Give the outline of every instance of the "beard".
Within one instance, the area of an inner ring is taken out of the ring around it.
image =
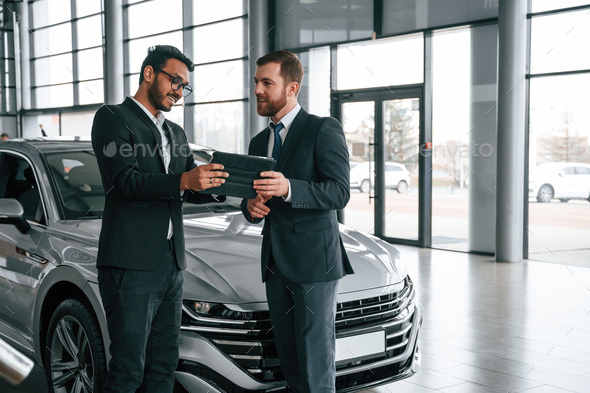
[[[287,105],[286,89],[282,91],[281,95],[278,99],[274,100],[269,99],[264,103],[257,103],[257,113],[261,116],[266,116],[270,117],[274,116]]]
[[[163,105],[166,99],[167,95],[162,93],[157,82],[157,75],[153,82],[150,86],[148,90],[148,98],[151,103],[157,110],[166,112],[170,112],[172,105],[168,106]]]

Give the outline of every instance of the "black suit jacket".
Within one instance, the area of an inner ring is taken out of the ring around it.
[[[213,202],[213,197],[187,190],[181,198],[180,181],[182,173],[196,167],[184,132],[180,126],[170,121],[165,121],[164,129],[168,131],[171,153],[171,159],[168,174],[166,174],[160,151],[161,135],[156,126],[144,111],[132,99],[128,98],[120,105],[104,105],[97,111],[92,128],[92,144],[98,163],[106,196],[105,206],[99,242],[97,266],[112,266],[140,270],[151,270],[159,265],[166,246],[170,217],[173,225],[174,250],[178,266],[185,269],[184,242],[182,208],[183,200],[196,203]]]
[[[277,266],[285,277],[293,282],[302,283],[318,282],[336,280],[353,271],[340,237],[336,211],[345,207],[350,197],[350,172],[348,151],[342,127],[338,121],[330,117],[322,118],[308,113],[302,108],[292,123],[282,148],[276,171],[281,172],[290,181],[292,198],[290,203],[285,202],[282,198],[274,197],[266,203],[270,208],[270,213],[266,216],[263,231],[262,256],[262,277],[264,282],[269,273],[268,267],[271,251]],[[268,127],[252,139],[249,148],[249,155],[268,156],[268,139],[273,134]],[[247,200],[242,200],[242,212],[250,222],[251,217],[247,210]]]

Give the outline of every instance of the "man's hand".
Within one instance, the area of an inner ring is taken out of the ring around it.
[[[247,205],[247,209],[253,221],[258,218],[264,218],[270,212],[270,208],[264,204],[270,198],[265,198],[259,194],[258,194],[255,199],[249,199]]]
[[[259,179],[254,181],[253,186],[257,193],[268,200],[273,196],[282,197],[287,197],[289,190],[289,183],[288,181],[281,172],[265,171],[266,172],[261,172],[260,176],[266,179]]]
[[[181,177],[180,188],[182,190],[190,189],[198,192],[210,188],[219,186],[225,182],[225,178],[229,176],[228,172],[223,172],[223,165],[219,164],[209,164],[205,165],[202,165],[187,172],[184,172]]]

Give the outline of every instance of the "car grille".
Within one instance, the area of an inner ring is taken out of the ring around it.
[[[408,370],[411,365],[411,354],[392,363],[386,361],[401,355],[407,350],[415,321],[414,315],[415,308],[412,301],[414,289],[411,279],[407,275],[402,289],[398,292],[370,298],[339,303],[337,307],[336,324],[336,335],[374,328],[385,328],[387,340],[387,351],[369,359],[344,361],[337,364],[337,388],[341,390],[355,386],[360,386],[382,380],[390,379]],[[221,322],[217,320],[209,323],[201,317],[198,323],[185,306],[183,314],[183,329],[197,332],[208,339],[218,348],[259,381],[266,382],[284,380],[272,337],[272,329],[269,312],[256,312],[251,320]]]

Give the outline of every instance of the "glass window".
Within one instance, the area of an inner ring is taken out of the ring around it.
[[[63,113],[61,117],[61,136],[71,136],[69,137],[79,136],[83,138],[90,138],[92,125],[95,113],[95,111],[85,111],[83,112]]]
[[[35,88],[34,92],[36,99],[36,107],[41,108],[73,106],[73,84],[66,84],[64,85],[58,85],[45,87]]]
[[[72,51],[72,40],[71,23],[66,23],[60,25],[41,29],[36,31],[33,36],[34,57],[48,56]]]
[[[238,102],[205,104],[195,105],[193,110],[195,122],[194,125],[196,143],[218,150],[241,153],[245,152],[244,145],[245,132],[244,128],[245,108],[247,103],[243,101]]]
[[[351,0],[344,2],[337,0],[324,0],[315,2],[307,1],[290,2],[286,1],[276,1],[276,8],[277,26],[275,26],[276,44],[277,48],[295,48],[312,45],[370,38],[373,31],[373,0]]]
[[[78,80],[83,80],[101,78],[103,77],[103,48],[99,47],[94,49],[84,50],[77,53],[78,59]]]
[[[578,167],[590,168],[590,92],[580,86],[590,86],[590,74],[535,78],[530,79],[529,169],[529,196],[528,253],[529,259],[588,265],[588,259],[582,251],[590,248],[590,225],[588,225],[588,200],[590,196],[590,176],[584,175],[565,176],[567,168]]]
[[[135,73],[129,75],[125,77],[125,90],[127,95],[132,94],[134,94],[139,85],[139,73]]]
[[[469,144],[471,59],[471,40],[469,28],[434,33],[432,39],[433,81],[432,126],[432,243],[432,247],[467,251],[468,221],[469,204],[468,191]]]
[[[244,70],[247,66],[245,61],[240,60],[208,65],[197,66],[191,76],[194,91],[189,98],[193,102],[205,102],[238,99],[245,98],[244,85]]]
[[[178,104],[173,106],[170,112],[165,113],[165,118],[179,125],[184,129],[184,124],[185,112],[188,112],[188,109],[185,109],[184,105],[180,104]]]
[[[199,64],[234,58],[240,58],[246,55],[247,49],[245,49],[246,45],[243,38],[245,19],[237,19],[194,28],[193,32],[194,46],[194,62]]]
[[[590,94],[588,89],[580,89],[580,86],[590,86],[590,75],[573,75],[531,79],[529,147],[530,169],[547,162],[590,162],[590,113],[588,109],[590,105]]]
[[[23,137],[41,137],[42,135],[41,128],[49,136],[60,136],[59,123],[59,116],[58,112],[53,114],[35,115],[27,115],[23,116]]]
[[[79,152],[65,152],[53,153],[45,155],[46,161],[50,168],[50,173],[55,179],[58,186],[57,191],[58,195],[57,202],[61,204],[67,220],[90,218],[96,218],[102,216],[105,202],[105,192],[103,188],[101,177],[95,155],[92,151],[81,151]]]
[[[147,55],[147,51],[149,47],[163,44],[175,46],[181,51],[183,51],[183,45],[182,32],[175,32],[146,38],[133,40],[129,42],[128,61],[129,65],[128,72],[140,72],[142,63]]]
[[[423,34],[419,34],[398,38],[339,45],[337,49],[337,89],[340,90],[419,83],[423,82]]]
[[[38,0],[31,3],[31,11],[33,29],[62,22],[71,20],[71,4],[70,0]]]
[[[102,15],[97,15],[91,17],[85,18],[76,22],[77,36],[77,41],[78,49],[83,49],[102,45]]]
[[[498,1],[466,0],[428,0],[424,1],[406,0],[383,1],[383,34],[387,35],[406,32],[414,30],[468,22],[490,18],[494,18],[498,16]]]
[[[131,39],[138,37],[165,32],[182,28],[183,19],[182,14],[182,0],[154,0],[140,3],[129,6],[128,11],[128,34]]]
[[[79,101],[79,105],[91,104],[104,103],[104,83],[102,79],[99,80],[83,82],[78,83]]]
[[[330,116],[331,94],[331,60],[330,62],[331,53],[329,47],[320,47],[307,52],[299,53],[298,55],[303,65],[304,71],[304,75],[301,88],[298,99],[299,103],[311,113],[320,116]]]
[[[81,17],[98,13],[102,12],[102,4],[101,0],[76,0],[76,11],[77,17]]]
[[[61,55],[42,58],[33,61],[33,65],[35,77],[35,85],[38,86],[62,83],[73,81],[72,53]]]
[[[584,5],[589,5],[590,3],[588,0],[561,0],[557,1],[553,0],[532,0],[532,11],[533,13],[553,10]]]
[[[580,49],[587,46],[590,39],[590,23],[588,23],[588,10],[569,12],[552,15],[536,17],[531,20],[531,74],[576,70],[590,68],[590,51]]]
[[[247,11],[247,2],[244,0],[219,0],[214,2],[202,1],[193,3],[193,23],[196,25],[208,23],[220,20],[227,19],[244,15]]]

